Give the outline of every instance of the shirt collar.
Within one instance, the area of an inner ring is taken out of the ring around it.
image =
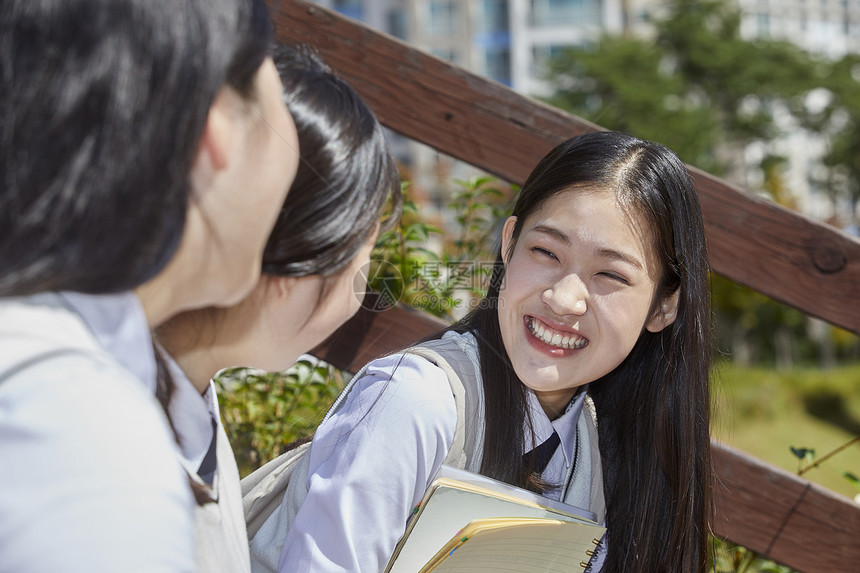
[[[198,468],[207,452],[213,437],[212,420],[219,419],[214,401],[215,392],[211,381],[205,392],[201,394],[176,363],[166,352],[161,352],[175,387],[169,405],[170,417],[178,439],[181,455],[188,463],[189,467]]]
[[[524,453],[528,452],[548,439],[553,432],[557,432],[561,441],[560,447],[565,457],[566,465],[571,465],[576,445],[576,432],[578,420],[583,407],[586,391],[579,392],[571,401],[562,415],[555,420],[550,421],[540,404],[533,390],[528,389],[528,401],[533,427],[533,433],[525,428]]]
[[[137,378],[150,391],[154,394],[156,386],[156,371],[152,341],[150,330],[142,304],[132,291],[115,294],[102,294],[96,295],[61,291],[60,296],[71,309],[80,316],[102,348],[110,354],[121,365]]]

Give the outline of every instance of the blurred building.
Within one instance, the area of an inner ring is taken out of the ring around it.
[[[851,53],[860,52],[860,3],[855,0],[734,0],[742,12],[741,35],[747,39],[765,38],[788,41],[814,54],[834,60]],[[777,117],[778,125],[788,134],[774,142],[771,150],[753,148],[747,151],[755,158],[767,151],[786,157],[786,183],[794,193],[798,209],[816,219],[827,220],[856,234],[856,213],[851,213],[848,205],[833,205],[828,193],[821,185],[824,174],[820,159],[826,151],[827,145],[825,138],[799,130],[785,114],[783,118]],[[806,105],[810,110],[821,109],[830,101],[826,90],[816,90],[808,95]]]
[[[543,79],[548,60],[567,47],[586,45],[604,33],[625,33],[646,38],[654,36],[654,23],[672,0],[318,0],[321,4],[401,39],[442,59],[501,83],[529,96],[549,96],[549,88]],[[860,50],[860,3],[856,0],[725,0],[736,3],[742,14],[741,33],[746,39],[763,38],[784,39],[829,59]],[[785,176],[786,184],[794,194],[798,208],[814,218],[833,219],[834,209],[826,193],[817,186],[821,168],[818,160],[826,149],[824,140],[796,130],[787,116],[779,126],[791,133],[766,149],[754,147],[745,152],[750,164],[765,154],[778,154],[788,158]],[[419,193],[426,193],[426,200],[443,212],[450,192],[450,177],[467,178],[473,170],[416,143],[394,137],[395,151]],[[759,184],[761,175],[756,167],[737,175],[733,183],[752,188]],[[826,93],[812,93],[807,104],[813,107],[826,105]]]
[[[766,37],[790,41],[810,51],[832,59],[860,51],[860,3],[854,0],[735,0],[742,11],[743,17],[741,31],[745,38]]]

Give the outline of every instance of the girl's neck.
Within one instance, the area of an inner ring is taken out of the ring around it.
[[[214,334],[217,330],[212,325],[213,316],[204,311],[191,311],[179,315],[170,320],[156,331],[156,338],[167,351],[196,389],[202,393],[208,388],[210,380],[221,369],[230,366],[231,347],[221,343]]]
[[[171,355],[185,375],[191,382],[194,387],[202,394],[209,386],[211,379],[222,368],[214,365],[216,357],[211,348],[201,347],[202,348],[180,353],[177,355],[171,353]]]

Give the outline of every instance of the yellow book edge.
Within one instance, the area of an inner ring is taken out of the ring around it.
[[[445,561],[452,554],[470,539],[481,532],[504,528],[534,525],[563,525],[566,521],[544,518],[486,518],[473,521],[468,524],[433,556],[428,563],[418,573],[430,573]]]
[[[419,505],[415,508],[403,535],[397,544],[383,573],[389,573],[401,550],[406,540],[410,534],[435,490],[441,487],[448,487],[483,495],[559,514],[585,524],[600,526],[597,522],[571,512],[566,512],[556,507],[541,504],[536,502],[481,486],[477,484],[446,477],[439,477],[434,480],[428,488]],[[510,521],[511,518],[501,518]],[[514,518],[518,519],[532,519],[530,518]],[[546,522],[546,518],[541,518]]]

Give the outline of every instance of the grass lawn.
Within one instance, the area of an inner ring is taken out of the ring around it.
[[[713,408],[712,423],[712,436],[723,442],[791,472],[797,472],[799,461],[790,451],[790,447],[814,448],[817,459],[860,434],[860,363],[826,370],[811,367],[783,370],[739,367],[727,362],[716,364],[712,381]],[[855,444],[816,468],[805,473],[804,477],[840,494],[853,498],[859,492],[841,475],[847,470],[860,477],[860,444]]]

